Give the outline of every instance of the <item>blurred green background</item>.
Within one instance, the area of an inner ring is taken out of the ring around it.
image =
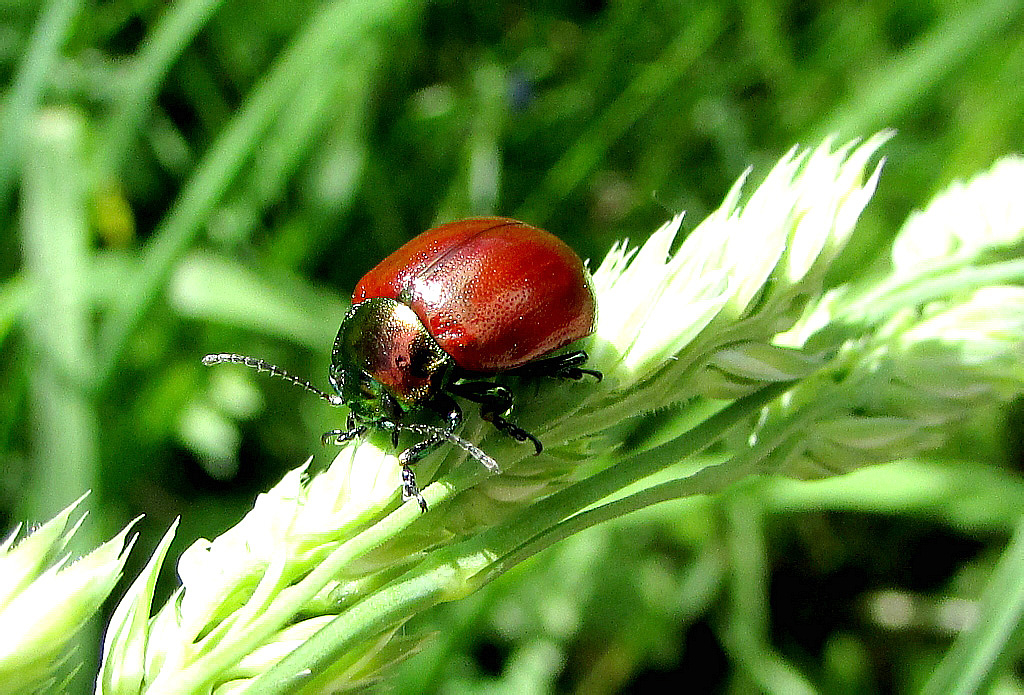
[[[355,281],[391,249],[435,223],[475,214],[507,214],[550,229],[595,263],[623,236],[640,242],[673,212],[686,209],[689,229],[716,205],[748,165],[757,179],[793,143],[815,144],[828,132],[849,139],[896,127],[881,184],[833,281],[870,269],[907,213],[957,178],[972,176],[1006,153],[1024,150],[1024,14],[1020,0],[890,2],[656,1],[515,2],[146,0],[0,0],[0,528],[42,520],[90,488],[84,549],[144,512],[130,576],[176,514],[183,517],[176,548],[223,531],[245,514],[255,495],[312,454],[327,460],[318,435],[339,424],[339,413],[301,390],[238,367],[203,368],[203,353],[229,351],[261,356],[325,387],[330,346]],[[663,506],[574,538],[466,600],[416,618],[415,629],[438,631],[438,639],[384,684],[399,692],[654,692],[692,688],[713,692],[909,692],[918,689],[969,619],[1024,504],[1019,407],[1012,413],[984,413],[932,460],[880,467],[823,484],[753,481],[724,495]],[[1002,653],[999,687],[1021,693],[1021,651]],[[637,423],[643,432],[673,425],[665,414]]]

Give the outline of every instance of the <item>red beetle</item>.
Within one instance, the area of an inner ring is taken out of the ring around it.
[[[463,414],[453,395],[481,404],[481,417],[518,441],[532,441],[538,454],[543,446],[534,436],[506,419],[513,401],[508,389],[487,379],[499,373],[521,376],[545,375],[579,380],[585,373],[600,379],[601,373],[581,367],[588,357],[582,350],[548,357],[554,351],[590,334],[595,325],[596,303],[588,271],[578,256],[564,242],[547,232],[513,219],[490,217],[448,223],[422,233],[383,260],[360,280],[334,343],[329,379],[336,395],[330,395],[262,360],[235,354],[207,355],[204,364],[235,362],[278,375],[313,392],[333,404],[350,407],[347,429],[328,432],[323,438],[340,443],[363,434],[372,426],[390,431],[396,443],[401,430],[428,435],[399,455],[403,470],[403,499],[416,498],[423,510],[427,509],[410,466],[446,440],[458,445],[491,470],[499,469],[491,457],[455,434]],[[443,426],[405,423],[407,413],[419,409],[432,410],[446,422]]]

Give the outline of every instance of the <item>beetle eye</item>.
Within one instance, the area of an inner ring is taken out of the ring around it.
[[[418,377],[423,378],[429,377],[435,369],[436,356],[434,352],[428,349],[422,347],[419,349],[413,349],[411,356],[411,363],[409,369],[412,374]]]

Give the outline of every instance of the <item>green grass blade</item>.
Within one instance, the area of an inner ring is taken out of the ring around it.
[[[96,487],[99,470],[99,418],[95,402],[84,385],[92,367],[91,307],[87,286],[90,240],[88,221],[88,176],[84,159],[85,122],[74,111],[47,111],[34,123],[27,139],[21,205],[25,274],[34,293],[26,314],[26,330],[33,347],[28,365],[30,412],[32,416],[32,477],[21,498],[21,518],[47,519],[85,492]],[[88,663],[97,659],[92,645],[98,644],[98,624],[76,636],[80,657]],[[75,537],[71,551],[76,554],[96,545],[99,535],[93,524]],[[75,693],[92,667],[87,666],[75,675]]]
[[[26,274],[35,294],[26,316],[29,336],[36,349],[30,375],[36,421],[36,456],[33,493],[26,518],[48,518],[93,486],[96,462],[95,441],[95,414],[82,389],[92,368],[92,343],[87,285],[90,240],[87,219],[87,177],[83,157],[84,123],[79,115],[66,111],[51,111],[39,118],[28,140],[22,201],[22,224]]]
[[[694,63],[725,29],[719,10],[709,6],[703,9],[667,47],[658,59],[644,68],[640,73],[552,167],[537,190],[519,207],[514,216],[542,225],[554,212],[557,206],[598,167],[610,148],[691,69]]]
[[[6,207],[9,195],[19,170],[23,144],[28,121],[36,110],[63,41],[84,3],[80,0],[51,0],[43,9],[29,42],[28,48],[15,76],[0,116],[0,210]]]
[[[18,274],[6,280],[0,287],[0,345],[10,332],[15,322],[20,319],[29,304],[31,297],[31,292],[28,284],[23,274]]]
[[[1020,652],[1010,648],[1020,639],[1024,618],[1024,519],[1017,526],[1011,540],[999,561],[982,596],[976,625],[959,637],[934,672],[922,691],[922,695],[954,695],[986,692],[985,688],[1000,666]]]
[[[99,153],[104,160],[103,165],[110,171],[117,171],[122,164],[122,160],[141,124],[148,114],[168,70],[220,5],[223,0],[179,0],[167,8],[141,48],[121,88],[120,97],[105,126]]]
[[[317,291],[298,279],[277,278],[270,280],[232,260],[210,254],[196,253],[187,256],[177,267],[169,291],[169,302],[181,316],[228,325],[297,342],[315,351],[322,351],[333,342],[337,328],[347,309],[347,304],[334,295]]]
[[[178,199],[144,250],[136,278],[127,285],[125,292],[101,325],[100,340],[101,358],[96,381],[100,386],[107,381],[115,370],[133,332],[162,289],[173,265],[194,241],[205,223],[282,108],[291,98],[297,85],[328,51],[344,51],[377,32],[406,18],[420,5],[419,0],[392,0],[388,2],[365,3],[342,0],[330,4],[309,23],[250,94],[240,112],[212,146],[180,194]]]
[[[1019,0],[989,0],[983,3],[964,5],[962,11],[947,15],[946,20],[894,59],[890,65],[864,81],[849,101],[839,107],[827,118],[815,137],[838,133],[840,137],[857,137],[894,124],[927,92],[960,67],[980,47],[1014,21],[1018,21],[1024,4]]]

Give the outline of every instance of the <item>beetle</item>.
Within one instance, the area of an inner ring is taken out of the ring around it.
[[[596,320],[596,300],[587,267],[570,247],[550,233],[520,221],[498,217],[480,217],[443,224],[416,236],[373,267],[357,285],[333,346],[329,377],[334,393],[329,394],[261,359],[230,353],[206,355],[203,364],[236,363],[279,376],[318,395],[333,405],[350,407],[346,428],[327,431],[322,441],[340,443],[359,437],[373,427],[390,432],[395,447],[403,430],[426,436],[400,453],[403,500],[416,499],[423,512],[427,509],[411,466],[446,441],[461,447],[489,470],[500,470],[493,458],[455,433],[464,418],[455,396],[479,404],[481,417],[518,442],[531,442],[539,455],[543,446],[537,438],[508,419],[513,403],[511,391],[491,379],[499,374],[524,377],[543,376],[580,380],[585,374],[601,380],[601,372],[581,367],[589,357],[582,349],[552,356],[553,352],[593,333]],[[427,425],[407,420],[420,409],[434,413],[444,425]]]

